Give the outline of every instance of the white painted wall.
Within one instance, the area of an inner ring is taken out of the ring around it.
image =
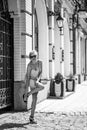
[[[70,42],[69,29],[68,24],[66,18],[64,21],[64,58],[65,56],[64,61],[64,75],[67,76],[70,74]]]
[[[77,30],[76,31],[76,74],[79,74],[79,34]]]
[[[83,38],[83,34],[79,29],[79,44],[78,42],[79,46],[79,74],[81,74],[82,69],[81,71],[82,66],[81,59],[82,50],[81,46],[82,42],[81,44],[81,39]]]
[[[43,70],[42,77],[44,78],[48,78],[49,76],[49,54],[48,39],[48,25],[47,16],[45,4],[44,0],[36,0],[36,9],[38,21],[38,28],[39,32],[38,30],[39,36],[38,35],[39,40],[38,38],[39,44],[39,57],[43,62]]]

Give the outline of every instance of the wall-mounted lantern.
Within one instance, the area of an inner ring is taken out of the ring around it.
[[[61,17],[60,12],[56,20],[57,22],[58,27],[61,28],[63,27],[63,20],[65,20]]]

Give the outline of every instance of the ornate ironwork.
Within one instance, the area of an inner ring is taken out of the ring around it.
[[[13,55],[12,55],[13,53],[12,48],[13,48],[12,35],[12,26],[10,16],[8,12],[7,0],[1,0],[0,5],[0,15],[1,13],[0,18],[0,109],[4,108],[8,106],[11,106],[12,104],[12,96],[13,80]]]

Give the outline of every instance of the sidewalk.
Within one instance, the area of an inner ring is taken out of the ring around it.
[[[79,112],[87,111],[87,81],[85,81],[81,84],[76,86],[76,92],[69,96],[63,99],[48,99],[44,101],[37,105],[37,107],[36,111],[39,112],[77,112],[81,111]]]
[[[84,82],[80,85],[77,86],[76,91],[75,93],[70,96],[65,98],[66,99],[47,99],[44,101],[38,104],[37,105],[36,109],[35,118],[36,119],[38,124],[37,125],[33,125],[29,124],[29,119],[30,111],[24,112],[15,112],[7,113],[5,117],[5,113],[3,119],[1,115],[0,116],[0,130],[87,130],[87,93],[87,81],[85,82]]]

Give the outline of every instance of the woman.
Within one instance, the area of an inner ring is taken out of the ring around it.
[[[26,83],[25,87],[26,85],[25,94],[23,96],[24,102],[27,102],[27,97],[31,95],[32,93],[32,99],[31,110],[30,119],[29,117],[30,123],[35,124],[37,123],[34,121],[34,114],[36,106],[37,99],[37,95],[40,90],[44,89],[43,83],[42,85],[40,82],[39,83],[41,77],[42,71],[42,62],[39,60],[37,60],[37,53],[34,49],[32,52],[31,51],[29,55],[30,61],[27,67],[27,70],[25,78],[25,85]],[[28,88],[29,86],[31,91],[29,92],[28,93]]]

